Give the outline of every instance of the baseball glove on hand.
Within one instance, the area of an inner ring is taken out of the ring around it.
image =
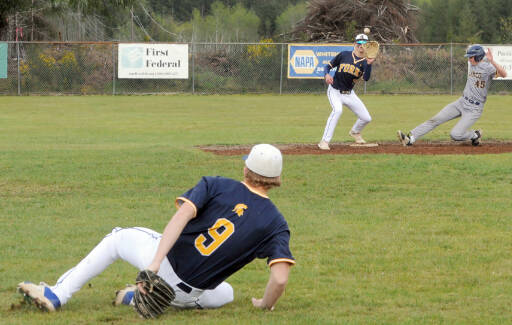
[[[379,50],[379,43],[376,41],[370,41],[362,45],[365,51],[366,57],[370,59],[374,59],[377,57]]]
[[[134,307],[141,317],[146,318],[156,318],[164,312],[166,308],[170,306],[175,297],[175,292],[168,283],[155,273],[149,270],[142,270],[137,276],[136,283],[142,283],[143,287],[147,294],[142,293],[137,286],[137,288],[134,293]]]

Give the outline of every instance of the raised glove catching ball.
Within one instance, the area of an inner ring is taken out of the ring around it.
[[[138,286],[134,293],[134,307],[141,317],[146,318],[156,318],[162,314],[171,304],[175,297],[175,293],[171,286],[155,273],[150,270],[144,270],[138,273],[136,280],[137,284],[141,283],[146,293],[145,294],[140,291]]]
[[[377,57],[379,50],[379,43],[376,41],[370,41],[362,45],[363,49],[364,47],[366,57],[370,59],[374,59]]]

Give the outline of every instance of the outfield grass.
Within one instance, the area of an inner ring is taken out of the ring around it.
[[[283,187],[269,193],[288,221],[292,232],[291,249],[298,263],[292,270],[288,288],[274,312],[262,312],[251,307],[250,297],[262,295],[268,276],[265,261],[255,261],[229,279],[235,290],[235,302],[217,310],[171,311],[152,324],[176,323],[241,324],[333,324],[337,323],[416,324],[432,323],[463,324],[510,323],[512,294],[512,154],[471,156],[355,155],[285,156]],[[20,301],[15,289],[18,282],[25,280],[54,283],[60,275],[75,264],[115,226],[145,226],[161,231],[174,211],[174,198],[193,186],[202,175],[220,175],[241,179],[241,157],[225,157],[202,152],[193,146],[207,144],[316,143],[321,136],[330,109],[325,96],[185,96],[82,97],[0,97],[0,264],[0,311],[2,324],[121,324],[142,322],[130,308],[114,308],[110,305],[116,290],[133,281],[137,271],[126,263],[117,262],[80,291],[58,314],[43,314],[33,308],[10,306]],[[443,96],[362,96],[374,119],[364,132],[366,140],[394,141],[397,128],[407,131],[434,114],[457,97]],[[512,97],[491,96],[477,127],[484,129],[485,138],[512,140]],[[333,141],[350,141],[347,133],[356,117],[346,108]],[[426,139],[447,140],[453,120],[428,135]]]

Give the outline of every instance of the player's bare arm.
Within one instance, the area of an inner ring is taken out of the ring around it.
[[[329,63],[325,66],[324,71],[324,76],[326,84],[331,85],[332,85],[334,81],[333,77],[329,74],[330,71],[333,67],[331,63]]]
[[[151,264],[147,268],[157,273],[159,269],[161,263],[174,244],[188,222],[195,217],[196,212],[194,207],[189,203],[185,201],[171,219],[165,228],[156,253]]]
[[[494,59],[490,48],[488,48],[488,50],[486,54],[486,56],[490,63],[496,68],[497,74],[500,77],[506,77],[507,75],[507,74],[503,67],[502,67],[494,61]]]
[[[326,74],[325,77],[325,82],[330,85],[334,84],[333,83],[333,78],[330,74]]]
[[[269,280],[267,284],[263,298],[259,299],[253,298],[252,299],[253,306],[263,309],[273,310],[276,303],[284,291],[287,284],[290,270],[291,264],[284,262],[279,262],[271,265],[270,269],[270,273]]]
[[[186,225],[189,221],[195,217],[196,211],[194,207],[189,203],[185,201],[171,219],[165,228],[156,253],[151,264],[146,268],[156,273],[157,273],[164,258],[173,246]],[[140,284],[138,284],[140,290],[144,293],[144,290]]]

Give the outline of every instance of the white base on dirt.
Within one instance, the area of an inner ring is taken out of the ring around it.
[[[361,144],[353,143],[355,144],[350,144],[351,147],[377,147],[378,145],[378,143],[367,143]]]

